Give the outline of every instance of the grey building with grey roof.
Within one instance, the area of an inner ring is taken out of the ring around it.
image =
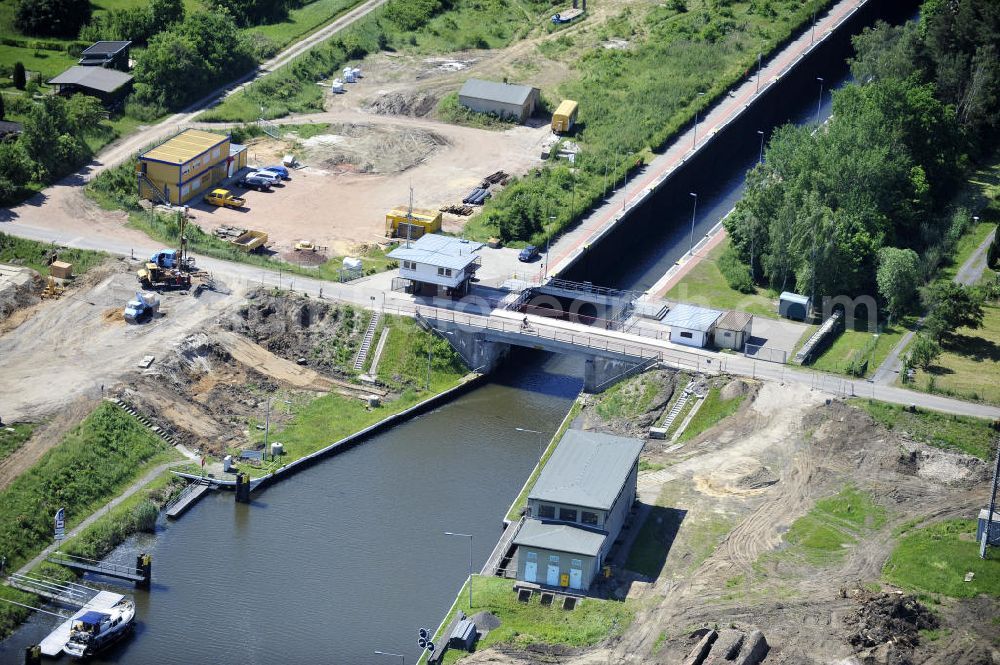
[[[70,95],[78,93],[87,94],[98,98],[107,106],[117,103],[131,90],[133,79],[131,75],[110,68],[75,65],[71,67],[47,83],[56,86],[60,95]]]
[[[495,82],[478,79],[468,79],[459,91],[459,103],[475,112],[493,114],[502,118],[515,118],[522,123],[533,114],[539,99],[540,90],[530,86]]]
[[[639,456],[643,447],[643,440],[571,429],[567,431],[543,469],[529,495],[525,519],[513,541],[517,548],[515,556],[516,578],[521,581],[555,587],[567,587],[573,590],[586,591],[600,571],[611,547],[619,535],[635,500]]]

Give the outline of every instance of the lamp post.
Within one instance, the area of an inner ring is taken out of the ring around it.
[[[692,150],[696,149],[696,143],[698,120],[698,110],[696,106],[695,112],[693,133],[692,142]],[[697,97],[704,96],[705,92],[698,92]]]
[[[765,133],[761,130],[757,130],[757,133],[760,137],[760,141],[759,164],[762,164],[763,160],[763,155],[764,139]]]
[[[375,650],[373,654],[394,657],[400,657],[400,664],[405,665],[405,655],[399,654],[377,650]]]
[[[543,452],[542,441],[542,432],[535,430],[524,428],[519,427],[515,427],[514,430],[524,433],[533,433],[538,435],[539,449],[539,460],[541,457]]]
[[[689,253],[693,255],[693,238],[697,205],[698,195],[691,191],[690,195],[693,199],[693,206],[691,222],[690,238],[689,247]]]
[[[469,594],[469,607],[471,612],[473,606],[473,588],[472,590],[473,580],[472,576],[473,572],[473,537],[471,534],[467,534],[454,532],[443,532],[447,535],[452,536],[464,537],[469,539],[469,574],[468,578]]]
[[[816,120],[817,126],[820,121],[820,117],[822,101],[823,97],[824,79],[821,77],[817,77],[817,81],[819,82],[820,86],[819,91],[819,95],[817,107]]]
[[[758,53],[758,71],[756,85],[756,92],[759,93],[760,87],[760,83],[762,68],[762,53]]]
[[[625,169],[623,194],[622,205],[622,210],[624,211],[626,207],[627,197],[627,188],[629,168],[628,162],[630,158],[634,153],[631,151],[629,151]]]

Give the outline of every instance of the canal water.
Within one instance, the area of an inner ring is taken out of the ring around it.
[[[522,350],[487,385],[266,489],[249,505],[237,505],[231,492],[212,493],[177,521],[165,524],[157,535],[131,542],[115,551],[114,558],[131,562],[140,546],[153,555],[153,590],[135,593],[139,626],[134,637],[93,662],[133,665],[214,663],[220,665],[324,663],[355,664],[394,662],[372,654],[376,650],[405,654],[409,664],[418,656],[417,631],[422,626],[434,631],[469,571],[469,540],[444,534],[445,530],[473,535],[473,563],[478,572],[500,535],[503,517],[539,457],[540,442],[549,441],[581,388],[582,360]],[[40,640],[58,620],[36,614],[25,628],[0,645],[0,662],[21,665],[23,648]],[[542,435],[518,432],[517,427],[542,431]]]
[[[417,658],[416,630],[436,628],[468,573],[469,539],[444,535],[445,530],[473,535],[473,568],[480,568],[499,536],[502,518],[539,457],[539,435],[516,431],[517,427],[541,431],[544,442],[554,433],[582,384],[582,359],[521,350],[486,384],[453,401],[266,489],[248,506],[234,504],[232,493],[210,494],[177,522],[162,524],[157,535],[134,539],[111,555],[122,562],[134,561],[136,551],[150,551],[154,559],[152,592],[136,592],[139,624],[135,637],[93,662],[138,665],[209,663],[228,665],[331,663],[354,665],[395,662],[373,650],[404,654],[408,664]],[[616,230],[561,276],[609,286],[642,290],[653,284],[687,250],[691,215],[690,190],[700,193],[695,240],[708,231],[730,210],[743,191],[744,174],[759,156],[759,128],[769,134],[778,123],[815,121],[821,75],[827,90],[847,80],[848,37],[839,35],[810,62],[772,89],[764,103],[726,131]],[[55,625],[56,619],[35,614],[17,634],[0,644],[0,665],[21,665],[24,646],[36,643]],[[850,29],[856,31],[878,18],[904,20],[913,3],[878,2]],[[820,108],[821,120],[829,115],[829,93]]]

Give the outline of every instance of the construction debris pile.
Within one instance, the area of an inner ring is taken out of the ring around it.
[[[336,373],[348,371],[365,332],[368,316],[359,310],[304,297],[276,296],[265,290],[257,289],[248,294],[246,303],[239,307],[233,316],[226,318],[220,322],[223,327],[239,334],[258,344],[276,355],[302,365]]]
[[[302,141],[308,161],[316,167],[334,172],[389,173],[404,171],[423,162],[431,155],[446,145],[447,141],[438,134],[414,127],[385,125],[369,123],[345,123],[330,126],[330,133],[316,135]]]
[[[230,242],[234,241],[249,230],[245,228],[227,225],[222,225],[214,230],[212,234],[221,239]]]
[[[416,117],[422,117],[428,115],[436,107],[438,100],[436,96],[428,92],[392,92],[380,96],[375,99],[366,107],[367,111],[380,115],[402,115]]]
[[[897,593],[887,593],[875,595],[863,594],[861,605],[843,620],[853,629],[848,639],[863,664],[894,665],[910,665],[916,662],[911,659],[912,652],[919,642],[919,631],[937,628],[939,624],[937,617],[919,602],[916,597]]]
[[[469,205],[447,205],[439,208],[439,212],[454,214],[460,216],[469,216],[473,214],[474,208]]]

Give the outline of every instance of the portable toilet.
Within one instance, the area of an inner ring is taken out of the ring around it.
[[[223,471],[226,473],[231,473],[233,468],[233,460],[232,455],[226,455],[223,459]]]
[[[344,270],[349,271],[356,272],[362,270],[362,263],[361,259],[357,258],[349,257],[345,257],[342,263]]]
[[[350,71],[352,71],[352,75],[355,79],[356,80],[362,78],[362,73],[360,68],[356,67],[355,67]]]
[[[341,79],[335,79],[331,85],[331,92],[334,94],[341,94],[345,92],[344,85]]]
[[[344,83],[352,83],[356,82],[356,80],[352,68],[346,66],[343,70],[343,79]]]
[[[811,299],[803,295],[790,292],[784,292],[780,295],[779,304],[779,315],[785,318],[801,320],[803,321],[808,318],[811,307]]]

